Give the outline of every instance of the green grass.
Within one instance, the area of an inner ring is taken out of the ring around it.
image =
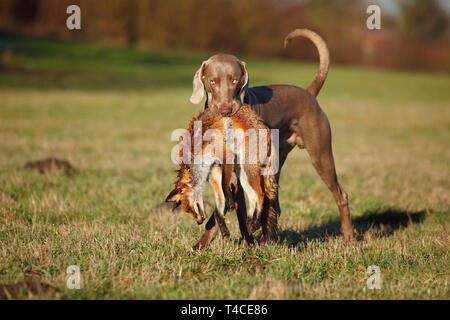
[[[19,37],[2,34],[0,38],[2,65],[0,71],[0,285],[17,284],[18,292],[5,297],[30,298],[244,299],[248,298],[339,299],[449,299],[449,208],[450,76],[352,68],[333,65],[319,100],[332,125],[334,154],[341,183],[349,194],[352,215],[360,240],[349,246],[344,245],[339,235],[338,211],[331,194],[316,174],[305,151],[293,150],[283,169],[280,194],[282,210],[278,240],[270,245],[248,249],[241,246],[235,213],[228,214],[227,219],[232,235],[230,240],[216,239],[209,249],[193,253],[188,250],[205,228],[196,224],[188,214],[155,209],[171,189],[176,167],[170,160],[170,152],[175,143],[169,140],[172,130],[186,126],[188,119],[203,107],[190,105],[189,99],[193,74],[209,53],[131,50],[91,44]],[[317,64],[243,57],[249,69],[251,84],[287,83],[307,86],[315,73]],[[68,159],[80,172],[69,179],[62,173],[41,174],[23,169],[24,163],[49,156]],[[82,285],[81,290],[67,290],[66,285],[66,268],[73,263],[81,267]],[[366,286],[368,265],[380,266],[382,281],[381,290],[369,290]],[[58,290],[37,290],[26,281],[31,278]]]

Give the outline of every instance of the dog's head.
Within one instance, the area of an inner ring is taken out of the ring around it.
[[[195,104],[200,103],[206,90],[207,96],[208,106],[213,112],[222,116],[230,116],[237,112],[244,100],[248,88],[249,78],[245,63],[231,55],[225,54],[219,54],[213,56],[203,63],[194,76],[193,85],[193,92],[190,101]]]
[[[205,215],[203,197],[203,193],[201,190],[197,190],[191,185],[190,180],[190,172],[188,168],[185,168],[178,172],[178,179],[175,184],[175,188],[170,192],[165,201],[168,202],[174,202],[175,204],[174,209],[180,207],[184,211],[192,215],[194,219],[198,224],[202,224],[205,219]]]

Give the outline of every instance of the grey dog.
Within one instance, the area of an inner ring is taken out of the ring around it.
[[[348,204],[348,197],[337,178],[332,150],[331,131],[327,117],[317,102],[316,98],[326,79],[329,66],[329,52],[323,39],[315,33],[306,29],[296,29],[287,35],[284,42],[285,48],[291,40],[297,37],[305,37],[312,41],[318,50],[320,58],[320,64],[318,72],[310,85],[305,89],[291,85],[270,85],[249,88],[249,76],[245,63],[234,56],[226,54],[217,54],[204,61],[201,66],[195,74],[193,82],[193,91],[190,101],[195,104],[200,103],[206,91],[205,107],[224,117],[232,115],[238,110],[243,102],[248,103],[251,107],[266,123],[271,129],[279,129],[279,170],[277,176],[278,181],[281,169],[290,151],[296,146],[302,149],[306,149],[317,172],[330,190],[334,197],[340,212],[341,230],[343,238],[346,242],[354,239],[354,231],[351,220]],[[213,214],[206,224],[206,229],[202,236],[194,245],[193,249],[205,248],[215,237],[220,226]],[[245,215],[245,199],[243,193],[238,191],[234,201],[240,223],[241,233],[246,224],[241,224],[242,219]],[[226,225],[224,235],[228,235]],[[279,210],[279,202],[277,196],[277,205]]]

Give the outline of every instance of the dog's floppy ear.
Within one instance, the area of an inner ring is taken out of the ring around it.
[[[243,73],[242,80],[241,88],[238,95],[239,95],[240,101],[243,102],[248,89],[249,83],[249,77],[245,62],[241,61],[240,60],[241,68]]]
[[[196,72],[193,79],[193,91],[190,99],[191,103],[196,104],[200,103],[203,98],[204,94],[204,86],[202,80],[203,73],[204,67],[207,61],[203,61],[202,65],[201,66]]]

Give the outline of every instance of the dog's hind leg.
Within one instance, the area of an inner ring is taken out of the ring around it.
[[[331,191],[334,197],[340,212],[341,230],[342,235],[345,241],[350,241],[354,239],[354,232],[350,216],[348,204],[348,198],[347,194],[339,183],[337,178],[332,150],[331,139],[331,131],[328,120],[324,113],[319,108],[316,112],[312,114],[311,118],[300,123],[300,129],[302,134],[304,145],[310,156],[314,167],[319,175]]]

